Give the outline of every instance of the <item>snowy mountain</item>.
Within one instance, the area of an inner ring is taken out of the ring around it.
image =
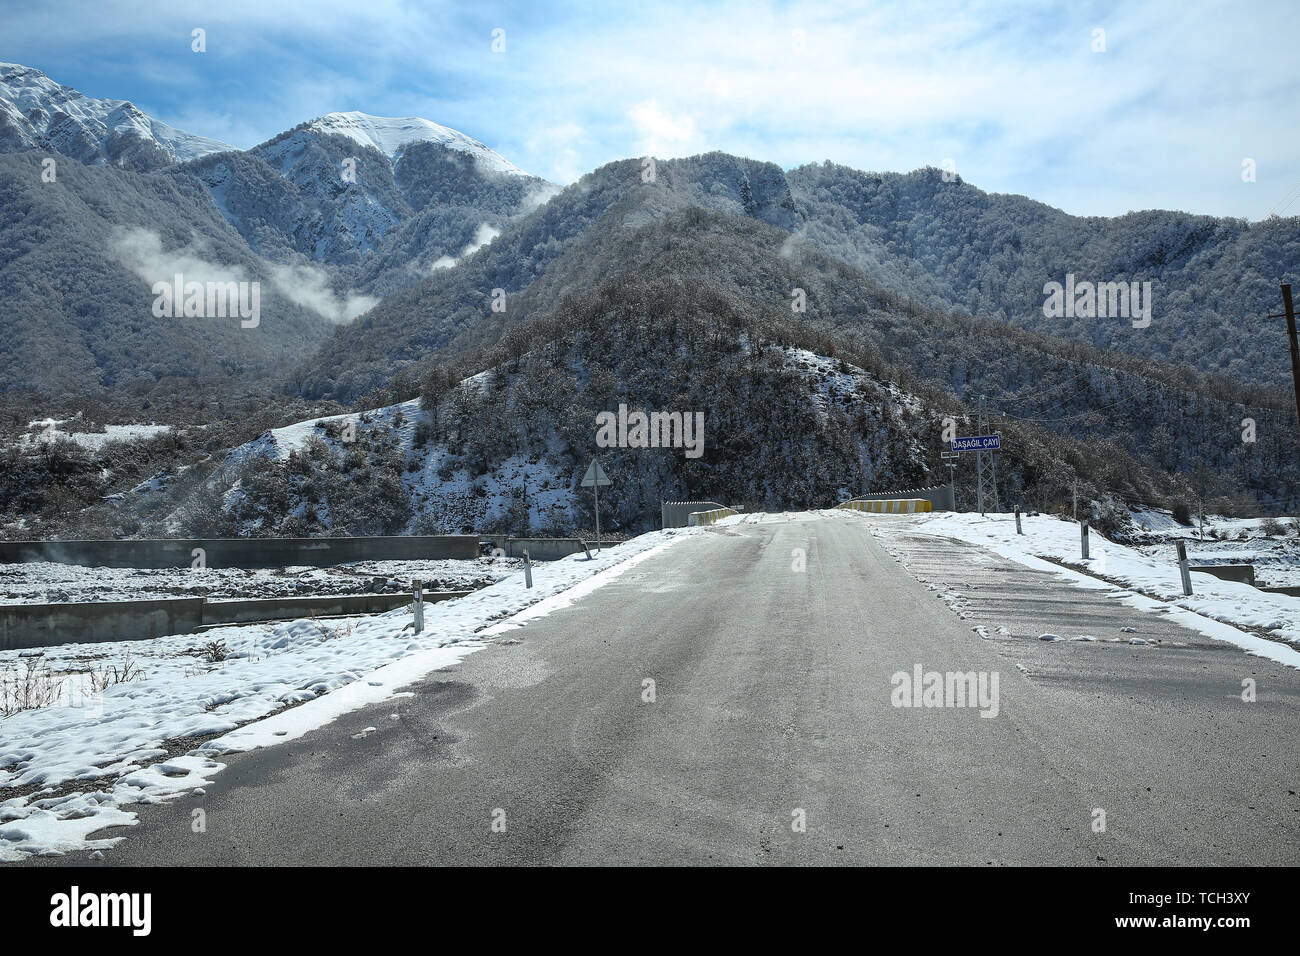
[[[393,118],[376,116],[355,111],[331,113],[308,122],[308,129],[321,133],[345,136],[364,146],[372,146],[396,164],[405,148],[415,142],[427,142],[470,155],[484,172],[524,176],[528,174],[480,142],[460,132],[419,117]]]
[[[391,294],[464,257],[511,222],[531,211],[559,190],[552,184],[527,174],[489,148],[462,133],[419,118],[390,119],[354,112],[330,114],[304,123],[242,153],[207,157],[187,166],[208,187],[219,210],[256,252],[279,262],[302,256],[320,265],[338,267],[349,285],[378,296]]]
[[[110,164],[138,170],[147,170],[234,149],[226,143],[181,131],[144,113],[128,101],[92,98],[53,80],[38,69],[10,63],[0,63],[0,149],[7,152],[31,149],[54,151],[89,165]]]

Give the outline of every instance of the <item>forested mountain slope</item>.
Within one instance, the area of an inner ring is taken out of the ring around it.
[[[199,181],[172,168],[149,174],[111,167],[60,163],[55,183],[43,181],[41,152],[0,155],[0,299],[3,303],[5,334],[0,339],[0,389],[30,389],[52,396],[149,385],[168,376],[188,379],[194,388],[226,390],[239,394],[282,377],[286,364],[325,337],[331,323],[305,298],[299,276],[285,275],[253,253],[216,210]],[[153,283],[172,282],[178,271],[189,281],[246,281],[260,284],[260,319],[256,327],[242,327],[240,318],[155,317]]]
[[[211,191],[215,204],[255,251],[279,262],[298,255],[332,268],[335,283],[382,296],[410,285],[491,239],[506,223],[541,204],[558,190],[552,184],[522,172],[502,157],[460,133],[416,118],[392,119],[351,113],[330,115],[297,126],[248,151],[213,155],[186,165]]]
[[[506,227],[492,243],[452,269],[440,270],[407,290],[391,296],[356,321],[340,328],[319,353],[300,365],[294,384],[306,395],[351,400],[387,383],[402,367],[423,359],[431,351],[454,354],[495,342],[506,326],[549,314],[565,296],[589,293],[601,280],[636,267],[638,260],[626,259],[624,247],[610,240],[657,221],[673,210],[697,207],[736,214],[788,228],[797,222],[788,188],[778,167],[716,153],[687,160],[656,163],[654,181],[644,182],[642,161],[630,160],[608,164],[572,185],[538,209]]]
[[[678,286],[713,290],[739,311],[775,310],[864,353],[866,363],[912,390],[929,387],[947,396],[955,415],[985,395],[999,425],[1025,420],[1049,431],[1123,449],[1160,468],[1183,473],[1206,470],[1207,490],[1249,490],[1273,500],[1288,500],[1299,487],[1290,442],[1295,432],[1294,411],[1287,394],[1025,330],[929,308],[893,292],[814,245],[749,216],[707,211],[682,203],[662,219],[646,211],[651,201],[668,210],[671,196],[640,185],[612,204],[549,265],[545,273],[508,298],[505,312],[493,313],[484,285],[514,280],[509,270],[519,237],[508,233],[440,284],[431,281],[385,302],[354,325],[338,331],[318,369],[339,369],[339,382],[304,382],[307,393],[351,398],[359,384],[373,385],[394,373],[409,386],[430,358],[451,359],[499,340],[511,327],[555,313],[611,278],[659,280]],[[1254,443],[1242,442],[1244,418],[1255,421]],[[802,292],[804,311],[794,312],[796,289]]]
[[[957,178],[949,183],[936,168],[907,173],[868,173],[829,163],[802,166],[786,174],[809,239],[890,287],[935,308],[947,308],[1107,348],[1160,359],[1267,385],[1289,383],[1284,327],[1264,316],[1281,310],[1279,283],[1300,267],[1300,217],[1276,218],[1257,223],[1152,209],[1112,218],[1077,217],[1022,196],[985,193]],[[1068,273],[1081,282],[1151,281],[1153,304],[1150,326],[1137,328],[1124,318],[1044,317],[1045,283],[1065,281]]]
[[[662,499],[716,499],[772,511],[825,507],[862,491],[911,487],[945,480],[940,437],[948,414],[971,426],[951,397],[931,386],[903,387],[879,354],[798,321],[779,306],[743,300],[715,285],[658,275],[609,279],[588,295],[565,301],[553,314],[510,328],[501,342],[449,366],[426,365],[422,399],[268,432],[206,474],[195,474],[159,495],[149,490],[136,505],[160,516],[162,530],[209,534],[310,534],[485,531],[561,534],[590,530],[595,522],[579,480],[591,457],[597,454],[614,484],[601,492],[605,527],[638,532],[655,527]],[[1114,442],[1054,435],[1038,424],[1006,421],[998,488],[1005,504],[1060,508],[1079,480],[1086,511],[1105,525],[1125,520],[1109,489],[1175,501],[1189,500],[1192,486]],[[625,410],[697,416],[703,427],[698,455],[680,447],[601,447],[596,441],[599,414]],[[969,508],[967,481],[961,482],[960,505]]]

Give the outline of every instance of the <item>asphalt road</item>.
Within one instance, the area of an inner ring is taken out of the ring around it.
[[[1106,593],[1076,589],[967,545],[899,535],[890,540],[899,562],[868,531],[900,519],[793,515],[696,535],[639,564],[570,607],[511,631],[501,642],[409,688],[414,695],[355,712],[290,744],[231,757],[206,794],[140,809],[140,823],[105,857],[104,864],[1188,864],[1296,864],[1300,857],[1300,674],[1123,606]],[[975,707],[895,708],[891,674],[924,670],[998,673],[998,712],[988,719]],[[962,619],[916,576],[962,587],[971,599]],[[1097,642],[1041,642],[1039,632],[1073,627],[1097,635]],[[986,641],[971,630],[981,622],[1010,631]],[[1152,644],[1129,646],[1125,626],[1138,626]],[[1246,677],[1257,681],[1257,702],[1239,699]],[[195,807],[206,811],[206,834],[190,829]],[[86,863],[84,853],[32,864]]]

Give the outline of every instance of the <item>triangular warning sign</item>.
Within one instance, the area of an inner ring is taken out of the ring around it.
[[[606,486],[612,483],[602,468],[597,460],[593,459],[581,483],[581,487]]]

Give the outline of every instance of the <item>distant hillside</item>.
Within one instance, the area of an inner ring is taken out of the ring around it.
[[[965,433],[973,424],[949,397],[922,382],[903,388],[871,347],[811,329],[774,307],[745,302],[712,286],[664,277],[611,280],[583,298],[568,300],[550,316],[512,328],[501,343],[464,360],[464,369],[485,368],[462,381],[451,367],[426,365],[423,401],[409,400],[374,410],[284,427],[234,451],[213,469],[170,484],[161,497],[151,488],[130,505],[154,514],[153,526],[168,533],[273,535],[463,531],[564,534],[593,527],[590,500],[577,486],[590,458],[597,455],[615,483],[602,493],[603,521],[610,528],[639,532],[656,526],[660,501],[667,499],[715,499],[776,511],[829,506],[856,493],[943,482],[948,476],[940,457],[943,418],[952,413]],[[1109,490],[1184,503],[1193,495],[1189,483],[1114,442],[1057,435],[1032,422],[1004,421],[999,486],[1003,502],[1046,509],[1063,507],[1078,479],[1086,507],[1104,525],[1128,520]],[[620,409],[703,415],[704,451],[694,458],[683,448],[599,447],[596,416]],[[972,507],[967,461],[959,485],[959,504]]]
[[[55,183],[42,181],[42,153],[0,154],[0,299],[5,305],[5,334],[0,340],[0,390],[30,389],[50,396],[147,387],[167,376],[186,378],[193,386],[238,395],[275,380],[288,360],[315,346],[329,331],[330,321],[318,308],[341,316],[342,306],[328,293],[315,294],[302,274],[283,272],[253,253],[218,213],[199,181],[174,169],[144,174],[107,166],[60,163]],[[241,280],[260,284],[260,321],[256,328],[242,328],[240,318],[159,318],[153,314],[155,282],[171,283],[178,270],[190,281]]]
[[[1076,217],[1022,196],[986,193],[960,180],[946,182],[937,168],[907,173],[867,173],[827,162],[795,168],[786,177],[803,220],[803,236],[887,286],[934,308],[954,310],[1106,348],[1178,363],[1256,383],[1283,386],[1290,382],[1284,327],[1264,316],[1281,310],[1280,281],[1300,281],[1300,217],[1276,218],[1259,223],[1155,210],[1114,217]],[[1069,272],[1079,281],[1152,281],[1154,306],[1149,327],[1137,328],[1123,318],[1045,318],[1043,285],[1051,281],[1064,283]]]
[[[769,332],[711,293],[674,286],[614,284],[488,355],[492,367],[439,394],[370,412],[280,429],[236,451],[178,502],[164,526],[246,534],[510,531],[563,534],[594,526],[590,499],[577,488],[591,455],[598,454],[615,484],[601,494],[606,528],[638,531],[657,526],[660,498],[725,497],[770,509],[832,505],[869,482],[916,484],[926,478],[921,436],[928,430],[927,417],[915,398],[843,362],[771,341]],[[704,416],[702,454],[676,448],[597,448],[596,413],[620,407]],[[357,439],[349,445],[341,429],[353,421]]]
[[[511,224],[489,245],[452,269],[438,271],[412,287],[388,298],[356,322],[339,328],[319,353],[300,363],[293,385],[307,396],[350,400],[385,385],[400,368],[427,358],[459,354],[495,343],[506,327],[550,314],[566,296],[585,295],[606,279],[639,268],[640,261],[622,240],[674,211],[693,207],[736,215],[788,229],[797,223],[793,201],[778,166],[715,153],[690,159],[658,162],[653,182],[644,182],[642,162],[630,160],[611,163],[589,174],[533,212]],[[493,311],[494,288],[504,292],[505,312]],[[713,263],[725,269],[726,257],[707,254],[699,266]]]
[[[1095,447],[1119,448],[1164,470],[1189,474],[1204,469],[1207,494],[1249,490],[1271,501],[1287,501],[1300,491],[1300,477],[1291,448],[1296,428],[1290,395],[1055,337],[925,307],[784,230],[745,215],[707,211],[673,200],[674,191],[637,186],[585,220],[568,204],[595,195],[572,188],[441,280],[431,280],[385,301],[358,322],[340,329],[311,367],[324,379],[303,378],[305,394],[348,399],[392,379],[418,378],[430,359],[449,360],[492,345],[517,326],[565,312],[566,305],[613,279],[666,281],[680,287],[715,290],[740,311],[780,313],[861,352],[866,367],[913,390],[930,389],[947,396],[952,415],[971,408],[985,394],[999,428],[1021,420],[1057,434],[1088,440]],[[589,224],[561,246],[542,274],[528,282],[515,254],[544,215]],[[523,288],[508,296],[504,314],[490,311],[490,284]],[[1256,421],[1256,442],[1242,443],[1244,418]],[[805,312],[792,311],[794,289],[804,291]],[[671,212],[659,218],[646,212],[651,203]]]
[[[490,240],[505,224],[541,204],[558,190],[550,183],[522,172],[502,157],[461,133],[415,118],[400,120],[349,113],[331,115],[305,123],[245,152],[213,155],[185,166],[207,185],[219,210],[257,252],[279,262],[299,256],[333,268],[335,280],[371,294],[385,295],[406,288]]]

